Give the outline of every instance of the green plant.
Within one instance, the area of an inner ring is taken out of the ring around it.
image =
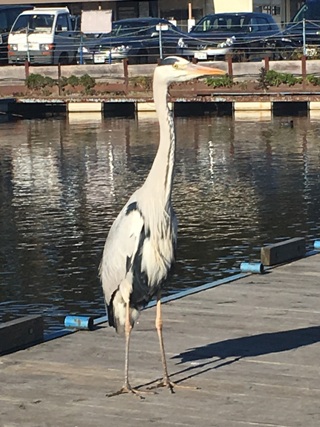
[[[75,76],[76,75],[72,75],[68,78],[67,79],[67,84],[72,85],[70,86],[74,87],[80,84],[79,77]]]
[[[270,70],[266,71],[265,67],[261,67],[258,79],[259,87],[266,89],[271,86],[275,86],[277,87],[281,85],[281,84],[285,84],[289,86],[293,86],[302,82],[302,78],[296,77],[290,73],[280,73],[274,70]]]
[[[206,81],[207,85],[213,87],[213,88],[224,87],[231,87],[235,84],[234,83],[231,77],[227,75],[224,75],[226,76],[216,78],[212,77],[206,79]]]
[[[88,75],[89,74],[83,74],[79,79],[79,84],[85,87],[84,88],[85,93],[92,93],[92,89],[93,89],[96,83],[94,78]]]
[[[140,86],[145,89],[147,90],[151,90],[152,86],[152,77],[148,76],[138,76],[130,79],[132,83],[135,87]]]
[[[319,77],[312,75],[308,75],[306,78],[307,82],[313,85],[314,86],[316,86],[320,85],[320,77]]]
[[[30,89],[42,89],[47,86],[51,87],[55,85],[56,84],[55,80],[50,77],[32,73],[26,78],[25,82],[26,86]]]

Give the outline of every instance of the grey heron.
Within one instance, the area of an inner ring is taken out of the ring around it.
[[[128,376],[129,366],[129,344],[131,331],[141,309],[155,296],[157,298],[155,323],[159,339],[164,375],[161,385],[166,386],[173,392],[173,384],[169,378],[164,348],[162,332],[161,298],[161,289],[166,281],[175,260],[175,254],[177,235],[177,221],[171,202],[175,156],[175,135],[173,118],[168,106],[167,96],[170,84],[174,82],[181,82],[208,75],[225,75],[221,70],[192,63],[182,58],[173,56],[165,59],[155,68],[153,80],[153,94],[160,130],[160,140],[157,152],[150,171],[143,185],[133,193],[113,223],[107,237],[100,266],[100,276],[108,313],[109,325],[115,327],[117,332],[125,332],[126,341],[125,352],[125,381],[123,387],[113,395],[124,393],[140,394],[137,390],[131,387]]]

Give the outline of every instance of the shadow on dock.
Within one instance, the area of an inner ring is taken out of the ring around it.
[[[244,358],[252,357],[288,351],[320,342],[320,325],[310,327],[292,330],[270,333],[266,333],[245,337],[221,341],[190,349],[173,357],[172,359],[182,359],[177,364],[196,362],[201,362],[185,369],[172,373],[172,378],[176,375],[187,374],[186,376],[180,379],[177,383],[183,382],[193,377],[201,375],[211,370],[220,368],[238,361]],[[219,360],[223,362],[216,365]]]
[[[190,349],[172,358],[181,360],[179,364],[187,362],[197,361],[217,357],[220,359],[225,359],[236,356],[237,360],[247,357],[253,357],[273,353],[277,353],[291,350],[316,343],[320,341],[320,326],[311,326],[313,327],[270,333],[266,333],[222,341]]]

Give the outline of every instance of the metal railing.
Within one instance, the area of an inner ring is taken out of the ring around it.
[[[134,28],[123,33],[115,35],[111,33],[93,36],[89,36],[76,31],[69,37],[59,36],[60,43],[48,48],[27,40],[27,49],[20,51],[18,46],[15,50],[9,46],[8,57],[10,64],[24,64],[26,60],[33,65],[68,64],[95,64],[120,62],[124,59],[128,59],[129,64],[138,63],[156,63],[159,57],[170,55],[181,55],[190,59],[194,57],[199,60],[226,59],[229,54],[237,61],[249,61],[267,56],[271,59],[298,59],[303,55],[309,58],[320,58],[320,21],[304,21],[286,25],[284,30],[270,31],[266,35],[265,31],[249,31],[240,34],[239,28],[233,33],[232,26],[226,31],[206,31],[201,34],[188,33],[170,26],[169,30],[159,28],[150,34],[151,27]],[[7,54],[5,43],[0,44],[0,54]],[[209,55],[201,57],[201,53],[207,51]]]

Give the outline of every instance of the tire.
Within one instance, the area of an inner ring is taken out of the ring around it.
[[[249,61],[249,57],[247,53],[243,50],[239,50],[234,53],[234,57],[237,62],[247,62]]]
[[[276,54],[278,59],[281,60],[288,60],[293,59],[294,54],[296,49],[291,46],[284,46],[282,47],[278,47],[278,49]]]
[[[68,55],[66,52],[64,52],[60,54],[59,58],[58,63],[62,65],[67,65],[69,64],[69,60]]]

